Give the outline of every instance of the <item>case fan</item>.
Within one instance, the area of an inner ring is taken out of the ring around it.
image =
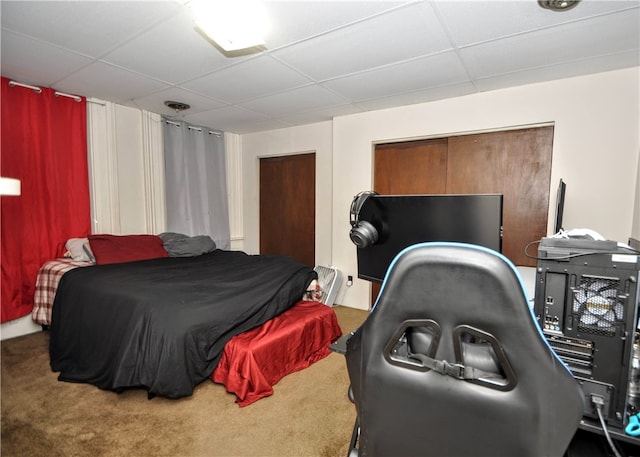
[[[580,283],[574,290],[573,313],[578,316],[578,325],[582,330],[594,332],[615,335],[616,327],[620,322],[624,323],[624,305],[619,298],[618,288],[620,283],[617,279],[593,277],[589,277],[583,276]]]

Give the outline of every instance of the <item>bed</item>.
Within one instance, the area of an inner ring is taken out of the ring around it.
[[[316,276],[313,270],[288,257],[276,256],[254,256],[238,251],[215,250],[201,255],[189,257],[167,257],[125,262],[118,262],[82,268],[70,261],[54,261],[49,267],[65,271],[54,275],[43,266],[37,280],[53,290],[54,300],[47,318],[47,303],[37,303],[33,313],[34,321],[51,326],[50,352],[52,369],[60,373],[59,380],[91,383],[103,389],[118,391],[130,388],[146,388],[150,397],[158,395],[170,398],[178,398],[191,395],[196,385],[208,378],[224,384],[228,391],[237,394],[239,406],[245,406],[272,393],[271,387],[284,375],[300,369],[328,355],[327,345],[341,335],[335,314],[329,306],[300,299]],[[298,353],[290,351],[292,338],[298,338],[299,346],[306,348]],[[268,348],[272,360],[264,358],[261,348]],[[46,281],[40,281],[47,275],[59,278]]]

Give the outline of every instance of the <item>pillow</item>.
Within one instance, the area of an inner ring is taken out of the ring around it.
[[[126,262],[158,258],[165,257],[169,255],[163,247],[163,242],[157,235],[113,235],[102,234],[88,236],[89,243],[98,265]]]
[[[67,255],[64,257],[70,257],[76,261],[90,261],[95,263],[95,258],[89,246],[88,238],[71,238],[66,242],[65,247],[67,250]]]
[[[163,241],[165,249],[170,257],[188,257],[201,255],[216,250],[216,243],[207,235],[190,236],[183,234],[171,232],[166,232],[158,235]]]

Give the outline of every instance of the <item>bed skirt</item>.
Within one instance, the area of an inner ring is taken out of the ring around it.
[[[223,384],[228,392],[234,393],[237,397],[236,403],[241,407],[246,406],[262,398],[273,394],[273,386],[286,375],[301,370],[331,354],[327,346],[342,335],[334,310],[330,307],[318,302],[308,301],[300,301],[287,311],[256,328],[235,336],[226,344],[221,358],[211,377],[214,382]]]

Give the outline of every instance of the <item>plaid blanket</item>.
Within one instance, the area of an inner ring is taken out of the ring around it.
[[[32,320],[37,323],[43,325],[51,325],[51,317],[52,309],[58,285],[64,273],[75,268],[94,265],[89,261],[76,261],[70,258],[59,258],[45,263],[40,269],[37,275],[36,282],[34,300],[34,306],[32,312]]]

